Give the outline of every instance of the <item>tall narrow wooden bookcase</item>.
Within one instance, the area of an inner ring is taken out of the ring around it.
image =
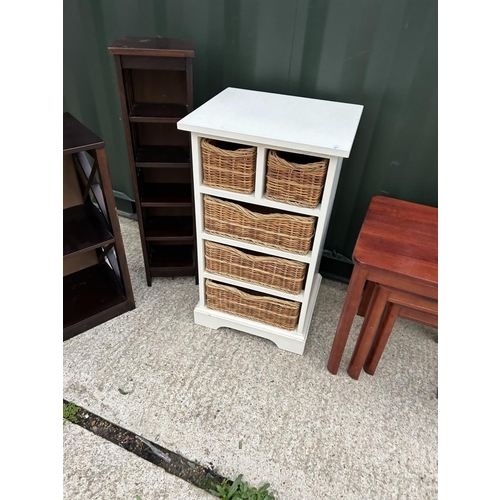
[[[104,141],[68,113],[63,113],[63,341],[135,308],[133,293],[108,169]]]
[[[141,38],[125,37],[117,40],[107,48],[115,61],[127,146],[143,252],[147,284],[151,286],[153,277],[178,276],[196,276],[196,255],[191,155],[189,133],[177,129],[176,123],[193,110],[192,63],[194,53],[192,41],[156,38]]]

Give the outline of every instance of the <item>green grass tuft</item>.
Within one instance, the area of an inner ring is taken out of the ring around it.
[[[275,500],[274,494],[268,491],[269,485],[268,483],[259,488],[249,487],[247,482],[242,480],[242,475],[239,475],[236,480],[232,483],[226,480],[221,483],[223,484],[217,484],[214,489],[210,489],[209,492],[213,495],[223,500]]]
[[[63,422],[68,421],[75,423],[78,423],[78,420],[76,416],[78,412],[81,408],[73,403],[63,403]]]

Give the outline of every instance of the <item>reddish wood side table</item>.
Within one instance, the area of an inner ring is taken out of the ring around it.
[[[358,311],[381,319],[388,300],[376,300],[371,294],[386,293],[383,288],[373,290],[377,284],[437,302],[438,296],[438,209],[414,203],[376,195],[369,205],[353,254],[354,268],[337,328],[327,367],[332,374],[337,373],[354,318]],[[358,378],[361,367],[365,363],[367,351],[366,342],[373,340],[380,323],[372,320],[367,323],[371,330],[364,338],[365,344],[360,353],[360,348],[356,348],[347,373],[353,378]],[[425,323],[429,315],[407,304],[397,311],[399,316]],[[362,303],[363,293],[366,287],[365,298]]]
[[[411,317],[411,313],[416,313],[412,319],[436,327],[438,323],[438,301],[381,285],[377,283],[364,321],[349,365],[348,373],[353,378],[358,380],[362,367],[366,373],[373,375],[375,372],[397,318],[407,311],[407,317]]]

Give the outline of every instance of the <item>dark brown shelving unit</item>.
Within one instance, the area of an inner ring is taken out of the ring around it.
[[[135,304],[107,163],[104,141],[81,123],[69,113],[63,113],[63,341],[135,308]]]
[[[144,258],[147,283],[151,287],[152,277],[179,276],[195,276],[197,283],[196,260],[196,243],[194,217],[192,168],[190,134],[177,129],[176,123],[193,110],[192,59],[194,55],[193,41],[161,38],[122,37],[107,47],[115,61],[125,133]]]

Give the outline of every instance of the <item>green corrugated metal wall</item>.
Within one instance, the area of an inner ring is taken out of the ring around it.
[[[194,78],[195,108],[229,86],[362,104],[365,108],[351,155],[344,163],[325,248],[333,253],[350,258],[368,204],[372,196],[381,193],[397,198],[437,206],[438,196],[438,124],[437,101],[438,77],[437,60],[438,4],[435,0],[64,0],[64,111],[69,111],[105,140],[114,189],[133,198],[113,60],[106,48],[119,36],[165,37],[193,39],[195,43]]]

